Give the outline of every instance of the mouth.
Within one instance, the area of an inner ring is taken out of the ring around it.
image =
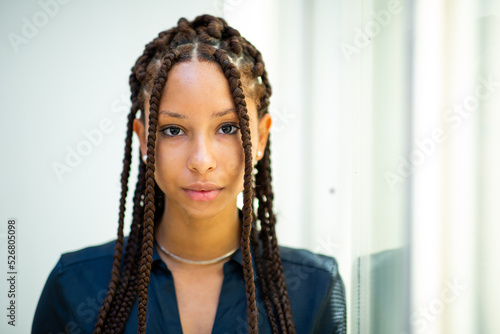
[[[210,183],[195,183],[190,185],[183,189],[186,194],[191,200],[196,201],[211,201],[217,198],[219,194],[223,188],[217,186],[217,185]]]

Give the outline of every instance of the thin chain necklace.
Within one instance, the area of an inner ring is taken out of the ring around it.
[[[192,260],[183,258],[168,251],[161,246],[155,238],[155,242],[159,247],[163,253],[177,261],[180,262],[188,264],[199,265],[207,265],[216,263],[220,262],[233,255],[239,248],[239,246],[225,254],[221,256],[214,259],[201,261]]]

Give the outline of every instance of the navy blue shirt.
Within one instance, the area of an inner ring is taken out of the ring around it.
[[[87,248],[74,252],[63,254],[47,280],[37,307],[32,328],[32,334],[77,334],[92,333],[102,301],[107,291],[112,264],[115,242],[110,242],[102,245]],[[336,262],[333,258],[322,255],[317,255],[305,250],[279,247],[295,326],[298,334],[317,333],[321,334],[332,333],[346,333],[346,313],[344,285],[339,275]],[[152,269],[148,294],[147,333],[182,333],[172,274],[154,248]],[[212,333],[222,334],[247,333],[245,288],[244,283],[241,251],[239,249],[223,266],[224,278]],[[257,281],[256,292],[259,333],[271,333],[271,330],[260,287]],[[124,333],[138,333],[137,297],[126,325]]]

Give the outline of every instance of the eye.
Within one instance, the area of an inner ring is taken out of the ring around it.
[[[238,129],[239,131],[239,127],[235,124],[223,124],[219,129],[218,133],[227,134],[235,134]]]
[[[180,128],[176,126],[169,126],[161,130],[169,137],[173,137],[178,136],[184,134],[184,131]]]

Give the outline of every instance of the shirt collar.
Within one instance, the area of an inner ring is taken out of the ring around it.
[[[238,249],[231,257],[230,261],[234,261],[242,266],[242,255],[241,248],[238,248]]]

